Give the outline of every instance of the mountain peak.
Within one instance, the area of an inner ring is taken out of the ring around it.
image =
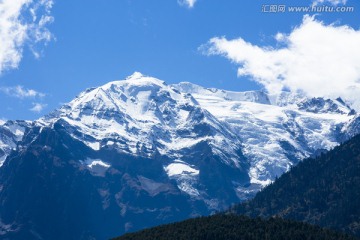
[[[223,158],[228,162],[237,162],[238,156],[237,150],[240,143],[227,127],[222,125],[215,117],[200,107],[196,100],[189,94],[180,92],[156,78],[148,77],[136,72],[124,80],[111,82],[97,88],[93,88],[83,92],[73,100],[42,121],[54,123],[59,121],[73,132],[82,132],[78,135],[71,135],[96,151],[109,145],[105,142],[103,144],[103,139],[111,139],[111,146],[117,145],[117,150],[132,154],[151,154],[157,151],[168,156],[174,154],[179,158],[179,151],[190,148],[202,142],[211,142],[214,146],[214,151],[220,152],[217,146],[227,142],[227,156]],[[188,132],[193,128],[193,132]]]
[[[149,76],[148,76],[136,71],[131,75],[125,78],[125,80],[116,81],[118,82],[135,84],[137,85],[140,83],[150,83],[158,85],[166,85],[165,82],[159,79]]]
[[[150,86],[159,87],[163,87],[167,85],[165,82],[159,79],[152,77],[141,74],[143,73],[138,72],[134,72],[133,74],[127,77],[123,80],[119,80],[110,82],[100,87],[98,87],[106,91],[110,89],[114,89],[118,87],[127,89],[133,87]]]
[[[135,80],[140,79],[147,76],[145,76],[145,75],[140,72],[136,71],[134,73],[126,78],[126,80]]]

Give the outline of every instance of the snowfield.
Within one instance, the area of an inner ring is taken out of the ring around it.
[[[61,124],[73,138],[79,140],[95,151],[106,149],[115,149],[121,153],[149,158],[154,158],[157,153],[170,159],[162,165],[169,178],[175,179],[180,190],[194,197],[201,197],[201,192],[197,187],[202,165],[194,158],[189,159],[189,155],[196,150],[200,154],[207,149],[224,165],[234,169],[246,169],[249,179],[249,184],[245,186],[234,182],[233,187],[240,198],[252,195],[303,159],[334,147],[351,136],[359,132],[360,127],[358,114],[346,104],[346,100],[338,99],[310,98],[284,91],[272,96],[262,91],[234,92],[211,88],[209,89],[187,82],[167,86],[165,81],[135,73],[124,80],[111,82],[99,87],[86,90],[70,102],[52,113],[34,122],[18,122],[14,121],[0,122],[0,165],[22,139],[27,127],[32,125],[43,127]],[[84,158],[81,162],[94,176],[103,176],[111,165],[99,159]]]

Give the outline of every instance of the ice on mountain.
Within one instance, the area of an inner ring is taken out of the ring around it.
[[[111,167],[111,165],[105,162],[100,159],[94,159],[88,158],[85,160],[81,160],[80,162],[81,164],[86,166],[89,171],[95,176],[104,176],[107,170],[107,169]]]
[[[176,180],[178,188],[182,191],[191,196],[197,198],[201,195],[196,187],[198,176],[200,172],[200,171],[195,168],[195,166],[192,166],[188,164],[181,160],[175,160],[174,162],[164,167],[165,172],[166,172],[169,177]]]
[[[172,177],[176,175],[197,175],[199,174],[199,170],[197,170],[194,168],[183,162],[176,162],[170,164],[165,167],[164,168],[164,169],[169,177]]]

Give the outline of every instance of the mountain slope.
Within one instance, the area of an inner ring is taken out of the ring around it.
[[[190,204],[190,198],[179,190],[162,169],[162,159],[149,159],[120,154],[115,151],[96,152],[79,141],[73,139],[61,124],[57,123],[51,128],[37,128],[28,133],[24,143],[32,142],[19,146],[19,151],[13,152],[0,170],[1,188],[0,197],[2,204],[0,211],[2,226],[1,239],[106,239],[130,229],[136,229],[185,218],[190,215],[198,209],[206,209],[203,203],[194,201],[194,205],[198,204],[197,208]],[[84,155],[94,157],[93,165],[86,165],[80,161]],[[111,167],[103,166],[100,162],[111,164]]]
[[[182,83],[173,85],[179,91],[191,94],[203,108],[207,110],[218,119],[230,125],[234,133],[238,135],[243,145],[243,152],[250,163],[249,175],[251,186],[238,186],[239,195],[245,192],[250,193],[255,193],[296,164],[302,159],[315,155],[319,152],[329,150],[348,138],[348,133],[355,134],[359,132],[359,127],[352,127],[359,117],[353,110],[340,99],[307,98],[307,97],[287,92],[280,93],[276,96],[271,96],[261,91],[239,92],[234,92],[215,89],[207,89],[191,83]]]
[[[98,88],[90,89],[82,93],[75,99],[52,114],[40,120],[46,126],[59,122],[73,138],[82,142],[95,151],[106,150],[115,150],[120,153],[138,157],[142,157],[151,159],[163,158],[162,167],[169,178],[175,180],[179,189],[194,198],[206,201],[210,209],[216,210],[226,206],[229,202],[238,199],[232,183],[245,184],[248,180],[248,162],[242,153],[242,144],[237,136],[231,130],[226,123],[221,122],[207,111],[200,107],[191,95],[178,92],[160,80],[136,73],[122,81],[111,82]],[[218,169],[219,173],[223,171],[227,172],[227,181],[223,178],[230,199],[221,199],[219,192],[224,190],[215,188],[211,181],[211,177],[214,173],[214,169]],[[206,163],[204,159],[214,159],[213,163]],[[88,156],[83,156],[84,160]]]
[[[2,142],[0,156],[4,162],[0,170],[0,200],[3,206],[0,210],[0,233],[2,238],[21,239],[104,239],[126,232],[202,215],[206,215],[228,208],[231,204],[251,198],[260,189],[307,156],[329,149],[359,131],[359,116],[340,99],[311,99],[288,93],[281,93],[277,96],[270,96],[260,91],[239,93],[205,88],[187,83],[168,85],[161,80],[136,73],[124,80],[111,82],[99,87],[86,90],[71,101],[47,116],[33,122],[9,121],[0,125],[0,138]]]
[[[190,217],[209,214],[239,200],[233,184],[245,184],[249,182],[248,173],[248,164],[241,151],[241,143],[225,124],[220,122],[195,102],[190,95],[182,94],[173,90],[162,82],[152,78],[135,75],[125,81],[113,82],[99,88],[87,90],[74,100],[60,109],[36,122],[33,127],[26,129],[23,139],[18,143],[16,151],[12,151],[0,169],[0,200],[3,206],[0,210],[1,228],[1,238],[20,239],[105,239],[126,232],[184,219]]]
[[[277,216],[307,222],[337,229],[360,236],[360,135],[358,135],[347,142],[322,155],[315,159],[307,159],[302,162],[283,175],[272,184],[257,194],[254,199],[233,208],[234,212],[251,216],[259,216],[264,217]]]
[[[0,167],[2,166],[6,158],[11,152],[12,150],[16,149],[16,146],[18,142],[22,140],[24,133],[26,129],[27,128],[31,127],[32,123],[29,121],[10,121],[12,120],[4,122],[0,122]]]
[[[132,233],[113,239],[116,240],[173,240],[182,239],[205,240],[261,240],[265,239],[270,240],[285,240],[289,239],[296,240],[308,240],[312,239],[321,240],[336,240],[355,239],[355,238],[307,224],[275,218],[267,220],[263,220],[259,218],[253,219],[244,216],[226,215],[215,215],[210,217],[205,217],[187,220],[183,222],[171,224],[144,230],[136,233]]]

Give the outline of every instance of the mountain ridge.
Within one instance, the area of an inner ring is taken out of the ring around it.
[[[237,153],[240,147],[249,167],[249,173],[251,185],[250,189],[238,188],[239,196],[246,192],[251,192],[249,197],[268,184],[302,159],[332,148],[360,131],[359,116],[340,99],[309,98],[299,95],[283,92],[277,96],[270,96],[262,91],[235,92],[203,87],[187,82],[177,84],[167,85],[164,81],[136,72],[124,80],[110,82],[100,87],[87,89],[69,103],[33,123],[39,126],[48,126],[59,120],[65,121],[74,137],[79,139],[95,150],[111,145],[119,150],[134,154],[152,154],[156,151],[181,159],[180,148],[206,141],[211,141],[213,150],[225,161],[239,166]],[[192,107],[193,119],[203,117],[203,123],[214,129],[211,131],[221,133],[208,138],[194,137],[190,135],[181,137],[192,126],[186,125]],[[1,157],[3,162],[11,149],[16,145],[16,141],[5,140],[0,146],[3,153]],[[171,129],[183,125],[176,132]],[[6,141],[13,147],[4,147]],[[246,194],[241,198],[247,199]],[[107,143],[102,140],[108,139]]]
[[[59,196],[77,196],[73,203],[64,199],[64,204],[91,206],[94,210],[89,211],[92,223],[81,217],[84,232],[80,232],[68,225],[66,218],[62,218],[57,231],[62,232],[72,228],[73,238],[95,237],[101,239],[112,236],[102,233],[100,227],[106,228],[115,236],[121,233],[201,215],[207,215],[226,208],[233,203],[246,200],[254,196],[258,191],[306,157],[332,148],[360,130],[358,123],[359,116],[348,114],[353,111],[337,100],[316,99],[312,101],[284,93],[274,106],[273,97],[262,92],[230,93],[224,90],[208,89],[196,86],[196,92],[190,84],[168,85],[161,80],[136,73],[122,81],[113,81],[97,88],[87,89],[71,101],[48,115],[33,122],[24,122],[22,130],[16,135],[16,127],[9,129],[7,125],[21,126],[20,122],[8,122],[0,126],[0,150],[0,156],[5,161],[0,170],[0,179],[3,183],[0,192],[0,200],[10,206],[17,204],[25,207],[20,211],[10,207],[0,211],[3,226],[18,226],[32,218],[33,226],[24,225],[22,232],[34,231],[43,236],[50,236],[51,232],[37,232],[47,224],[42,222],[42,218],[52,219],[51,210],[41,212],[37,200],[46,205],[56,203],[68,217],[79,218],[75,213],[70,213],[67,206],[57,202]],[[12,191],[13,186],[24,184],[25,191],[47,192],[49,187],[44,179],[49,181],[55,189],[62,189],[59,193],[55,191],[41,199],[33,198],[31,202],[18,198],[18,193]],[[102,221],[106,216],[116,223],[110,227],[108,221]],[[298,102],[306,103],[299,110]],[[25,179],[30,175],[39,180]],[[187,85],[188,89],[182,89],[179,85]],[[38,212],[26,211],[34,207]],[[94,196],[90,200],[87,195]],[[56,239],[56,234],[51,236]]]

